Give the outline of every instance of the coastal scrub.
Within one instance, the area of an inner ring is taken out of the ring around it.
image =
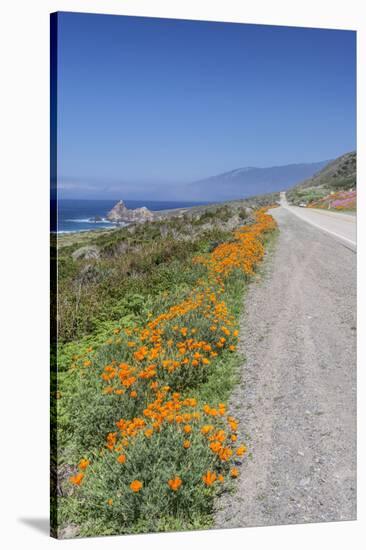
[[[76,469],[66,482],[68,495],[60,504],[60,518],[63,525],[77,516],[81,536],[93,532],[98,524],[98,534],[157,531],[173,528],[193,528],[208,523],[214,498],[240,474],[239,467],[248,449],[238,435],[238,420],[227,413],[225,401],[219,401],[226,365],[230,365],[236,351],[238,338],[237,315],[238,288],[253,275],[263,256],[266,236],[276,228],[273,218],[262,208],[254,213],[253,222],[232,232],[231,239],[216,246],[210,251],[196,256],[193,263],[198,275],[191,288],[187,287],[178,303],[169,298],[147,312],[145,322],[115,327],[104,343],[96,349],[91,345],[85,353],[74,358],[70,375],[74,384],[74,392],[67,395],[59,410],[67,415],[72,457],[79,453]],[[89,403],[81,408],[80,403]]]

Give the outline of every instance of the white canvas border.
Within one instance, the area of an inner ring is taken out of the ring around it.
[[[1,18],[1,130],[2,138],[1,185],[2,251],[1,285],[2,351],[1,355],[2,377],[2,451],[1,455],[3,480],[1,490],[2,547],[40,549],[59,544],[68,547],[103,548],[123,545],[135,550],[147,545],[161,549],[209,546],[213,549],[225,547],[278,548],[359,548],[365,535],[365,475],[362,471],[365,461],[365,377],[363,370],[365,359],[365,339],[361,336],[365,326],[365,293],[362,282],[366,280],[364,207],[366,194],[365,127],[366,114],[361,99],[366,97],[365,70],[366,40],[365,19],[360,1],[350,0],[346,3],[333,0],[292,2],[283,0],[250,2],[229,0],[224,2],[196,0],[175,1],[161,0],[55,0],[30,2],[19,0],[3,4]],[[49,13],[56,10],[243,22],[352,29],[358,30],[358,161],[359,201],[358,228],[359,323],[358,384],[359,408],[359,509],[357,522],[317,524],[229,530],[102,538],[58,542],[49,538],[40,529],[48,515],[48,395],[49,391],[48,356],[48,226],[49,144]],[[34,528],[28,524],[37,518],[41,521]]]

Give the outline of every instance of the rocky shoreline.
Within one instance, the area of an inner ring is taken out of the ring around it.
[[[113,223],[119,224],[120,223],[143,223],[147,221],[153,221],[155,217],[153,213],[148,209],[144,206],[139,208],[133,209],[128,209],[122,200],[119,200],[116,204],[108,213],[106,217],[107,220]]]

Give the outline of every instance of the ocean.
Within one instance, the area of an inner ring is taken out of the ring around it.
[[[86,231],[104,228],[112,228],[117,226],[104,218],[107,214],[119,200],[77,200],[63,199],[58,201],[58,222],[56,227],[55,220],[51,219],[51,231],[60,233]],[[126,200],[124,202],[127,208],[133,209],[145,206],[151,211],[155,211],[196,206],[200,204],[208,204],[200,202],[152,201]],[[97,222],[90,221],[89,219],[97,216],[103,219]],[[51,207],[55,205],[55,201],[51,200]]]

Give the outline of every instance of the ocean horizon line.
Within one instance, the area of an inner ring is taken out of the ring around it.
[[[106,218],[108,213],[120,199],[68,199],[66,198],[58,199],[52,198],[51,202],[53,206],[57,211],[57,220],[55,216],[51,221],[51,233],[63,233],[87,231],[91,231],[99,229],[111,229],[118,226],[113,222],[110,221]],[[133,209],[140,208],[144,206],[153,212],[157,212],[167,210],[181,209],[210,204],[208,201],[181,201],[137,199],[124,199],[124,203],[128,209]]]

